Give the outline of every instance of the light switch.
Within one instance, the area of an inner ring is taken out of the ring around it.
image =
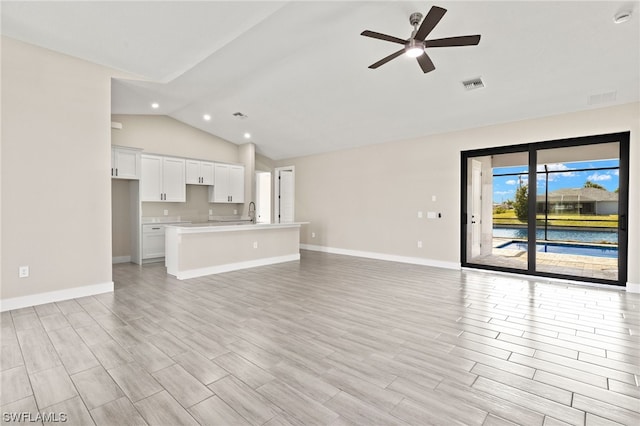
[[[169,212],[167,209],[164,209],[164,216],[168,216]]]
[[[432,195],[432,202],[435,202],[436,200],[436,195]]]
[[[418,215],[417,213],[418,218],[423,218],[423,213],[422,211],[418,211]]]

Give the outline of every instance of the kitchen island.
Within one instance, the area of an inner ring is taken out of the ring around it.
[[[165,233],[165,262],[167,273],[174,276],[180,280],[248,268],[298,260],[300,259],[299,247],[301,223],[254,224],[248,223],[242,224],[206,223],[202,224],[167,225]]]

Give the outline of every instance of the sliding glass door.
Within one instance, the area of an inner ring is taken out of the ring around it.
[[[462,208],[461,257],[463,266],[506,271],[611,284],[626,284],[626,234],[629,133],[621,133],[462,152]]]

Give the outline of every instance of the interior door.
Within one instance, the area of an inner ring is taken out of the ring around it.
[[[294,221],[294,171],[291,169],[283,169],[278,171],[278,222],[283,223],[289,223]]]

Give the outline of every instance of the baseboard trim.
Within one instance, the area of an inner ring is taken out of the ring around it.
[[[640,293],[640,283],[635,283],[627,282],[626,285],[626,291],[630,293]]]
[[[112,264],[129,263],[131,262],[131,256],[117,256],[112,258]]]
[[[0,300],[0,312],[6,311],[55,302],[105,293],[114,291],[114,282],[112,282],[76,287],[68,289],[53,291],[18,297],[11,298]]]
[[[300,253],[295,254],[273,257],[240,262],[208,267],[182,271],[175,274],[168,270],[169,274],[174,276],[178,279],[181,280],[216,274],[244,269],[281,263],[300,260]]]
[[[388,261],[434,267],[457,270],[461,270],[461,264],[454,262],[449,262],[431,259],[395,255],[373,252],[362,251],[345,249],[323,246],[307,244],[300,244],[300,248],[306,250],[323,252],[328,253],[367,258],[379,260]]]

